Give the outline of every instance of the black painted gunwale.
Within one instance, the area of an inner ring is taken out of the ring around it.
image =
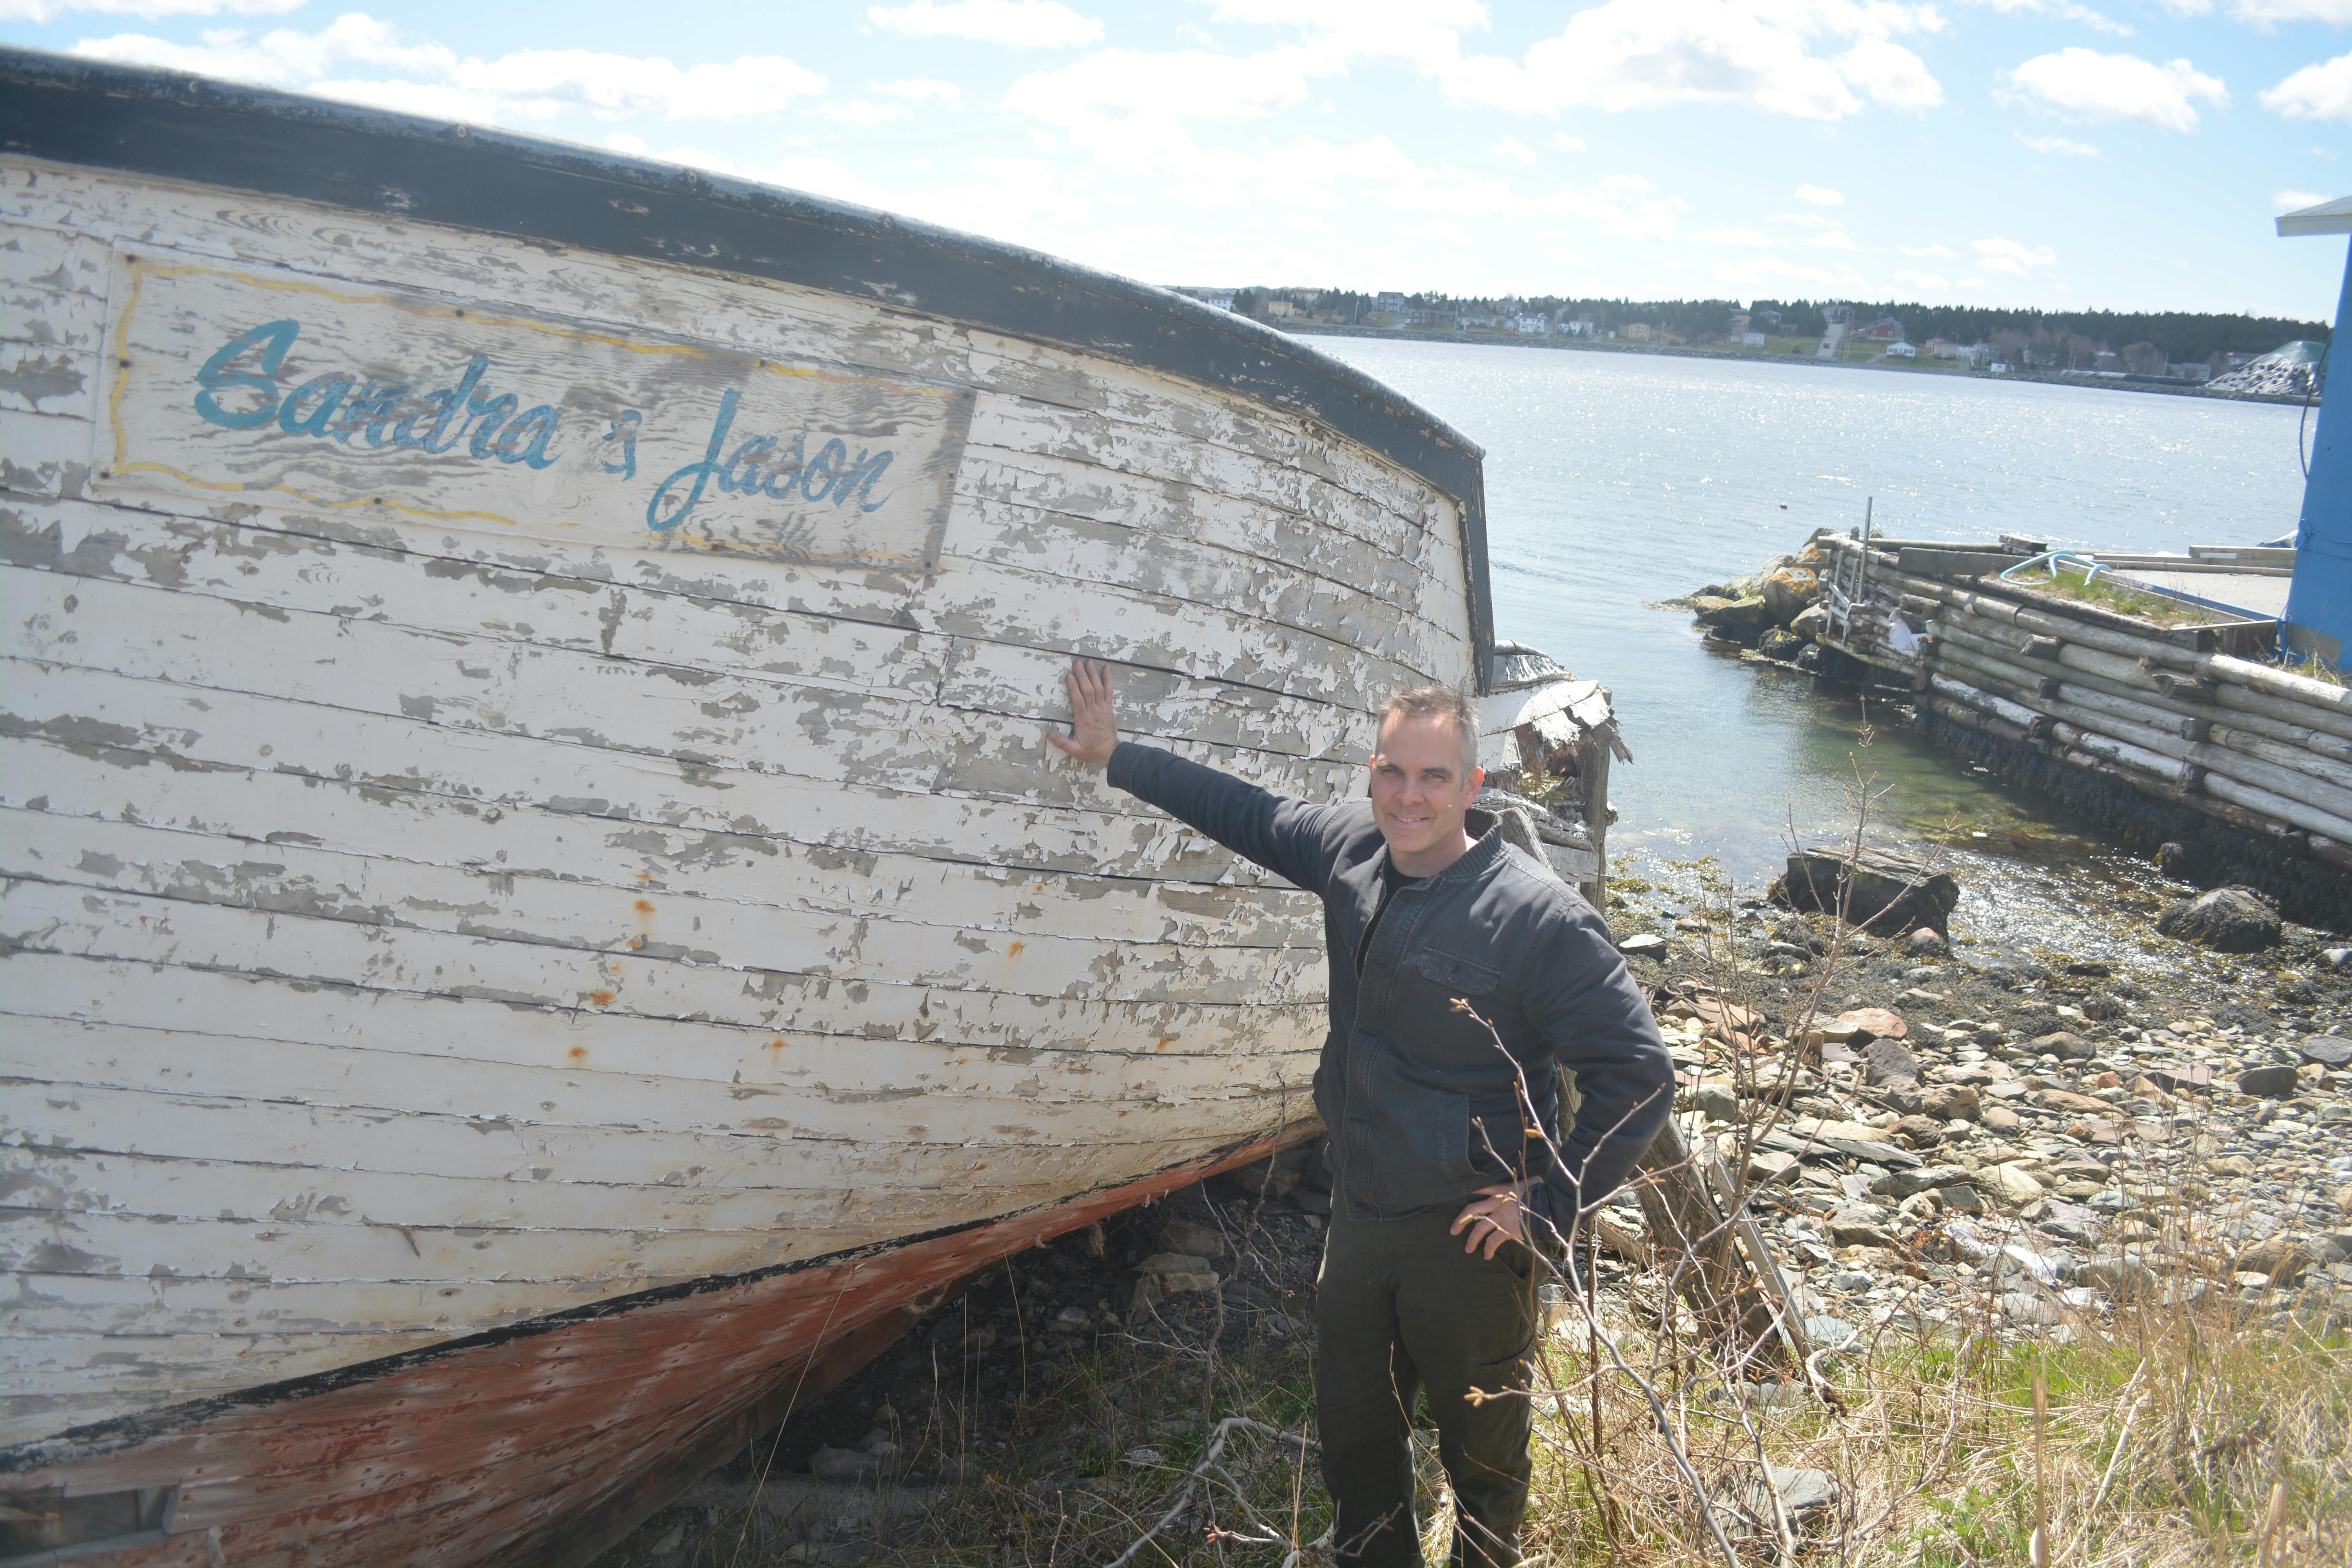
[[[844,203],[542,138],[365,108],[212,79],[0,47],[0,150],[57,163],[261,194],[810,287],[1076,349],[1294,409],[1401,465],[1453,498],[1460,506],[1476,685],[1487,689],[1494,637],[1484,513],[1482,447],[1378,381],[1272,329],[1163,289],[1028,250]]]

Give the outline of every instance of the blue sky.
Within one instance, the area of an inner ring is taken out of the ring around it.
[[[1938,302],[2334,313],[2345,242],[2273,237],[2279,209],[2352,189],[2352,0],[1611,0],[1580,8],[1430,0],[1175,0],[1130,7],[1069,0],[908,0],[869,6],[425,3],[352,10],[314,0],[0,0],[0,38],[191,69],[658,156],[845,198],[1030,246],[1152,281],[1594,295],[1895,297]]]

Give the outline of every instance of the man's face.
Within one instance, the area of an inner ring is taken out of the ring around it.
[[[1459,727],[1447,717],[1395,718],[1383,724],[1376,754],[1370,760],[1370,794],[1377,825],[1393,856],[1417,856],[1436,847],[1459,845],[1465,832],[1465,815],[1483,785],[1483,770],[1465,769],[1465,741]]]

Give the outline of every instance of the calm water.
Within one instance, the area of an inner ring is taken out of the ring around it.
[[[1703,360],[1318,337],[1314,345],[1376,375],[1484,444],[1496,629],[1609,686],[1635,762],[1612,773],[1613,852],[1655,858],[1714,856],[1744,884],[1776,873],[1791,831],[1808,842],[1850,830],[1855,770],[1873,783],[1893,838],[1926,833],[1950,844],[1971,896],[1961,912],[1987,935],[2048,936],[2051,914],[2077,901],[2084,877],[2139,882],[2143,869],[2098,849],[2032,799],[1988,784],[1891,725],[1861,748],[1862,710],[1816,698],[1808,681],[1706,651],[1685,614],[1649,605],[1754,569],[1821,527],[1852,528],[1874,497],[1874,526],[1900,536],[1968,539],[2016,531],[2066,542],[2178,552],[2193,543],[2252,542],[2293,531],[2302,493],[2295,409],[2029,384]]]

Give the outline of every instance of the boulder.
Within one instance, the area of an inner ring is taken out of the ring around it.
[[[1811,570],[1795,566],[1781,566],[1763,573],[1754,585],[1758,594],[1762,598],[1773,621],[1780,626],[1790,626],[1797,616],[1817,603],[1821,595],[1818,581]]]
[[[1949,952],[1949,943],[1943,934],[1929,927],[1922,926],[1913,931],[1905,941],[1906,952],[1912,956],[1928,958],[1947,956]]]
[[[1794,1181],[1801,1169],[1801,1161],[1796,1155],[1769,1150],[1759,1150],[1751,1155],[1747,1167],[1747,1175],[1750,1182],[1763,1185]]]
[[[2224,952],[2243,953],[2260,952],[2278,944],[2282,939],[2282,922],[2276,911],[2251,889],[2225,886],[2175,903],[2157,920],[2158,933]]]
[[[1897,937],[1923,926],[1944,932],[1959,896],[1959,884],[1949,872],[1933,870],[1919,859],[1866,847],[1857,855],[1841,847],[1802,849],[1788,858],[1786,874],[1773,884],[1769,894],[1775,901],[1797,909],[1837,913],[1843,904],[1848,921],[1866,930]]]
[[[1808,642],[1816,641],[1827,631],[1829,617],[1827,607],[1819,604],[1814,604],[1801,611],[1787,623],[1788,631]]]
[[[1912,1114],[1900,1117],[1891,1131],[1908,1139],[1916,1149],[1932,1147],[1942,1141],[1945,1135],[1945,1127],[1942,1121],[1921,1114]]]
[[[1209,1260],[1223,1258],[1228,1250],[1228,1243],[1223,1232],[1215,1225],[1175,1215],[1162,1222],[1156,1232],[1156,1242],[1161,1253],[1188,1255]]]
[[[1759,639],[1757,645],[1758,651],[1767,658],[1783,661],[1792,660],[1798,653],[1808,645],[1805,639],[1788,630],[1776,627],[1764,633]]]
[[[1832,1244],[1839,1247],[1864,1246],[1885,1247],[1892,1244],[1881,1212],[1872,1208],[1847,1207],[1833,1212],[1827,1222],[1827,1229]]]
[[[1734,1089],[1721,1084],[1701,1084],[1692,1097],[1692,1107],[1711,1121],[1736,1122],[1739,1117],[1739,1102]]]
[[[2299,1074],[2296,1068],[2284,1064],[2273,1064],[2250,1068],[2241,1073],[2237,1080],[2238,1093],[2281,1100],[2292,1097],[2299,1087]]]
[[[1195,1291],[1215,1290],[1221,1282],[1207,1258],[1195,1255],[1164,1252],[1147,1257],[1136,1268],[1137,1277],[1152,1280],[1162,1296]]]
[[[1877,1007],[1861,1007],[1840,1013],[1824,1033],[1831,1038],[1841,1038],[1859,1047],[1873,1039],[1901,1039],[1908,1035],[1908,1025],[1900,1015],[1889,1009]]]
[[[2239,1254],[2233,1265],[2237,1271],[2263,1275],[2271,1283],[2292,1284],[2308,1271],[2315,1262],[2312,1255],[2301,1241],[2284,1237],[2274,1237],[2251,1246]]]
[[[1766,601],[1760,595],[1735,598],[1701,595],[1691,600],[1697,623],[1717,636],[1745,643],[1752,643],[1775,623]]]
[[[1973,1181],[1971,1173],[1962,1166],[1949,1165],[1891,1171],[1872,1180],[1869,1190],[1875,1195],[1904,1198],[1927,1190],[1965,1187]]]
[[[1978,1172],[1978,1178],[2002,1202],[2019,1207],[2044,1196],[2044,1189],[2041,1182],[2021,1165],[2014,1163],[1990,1166]]]
[[[1976,1089],[1967,1084],[1938,1085],[1922,1094],[1920,1113],[1948,1123],[1954,1121],[1971,1122],[1978,1121],[1981,1113],[1980,1098]]]

